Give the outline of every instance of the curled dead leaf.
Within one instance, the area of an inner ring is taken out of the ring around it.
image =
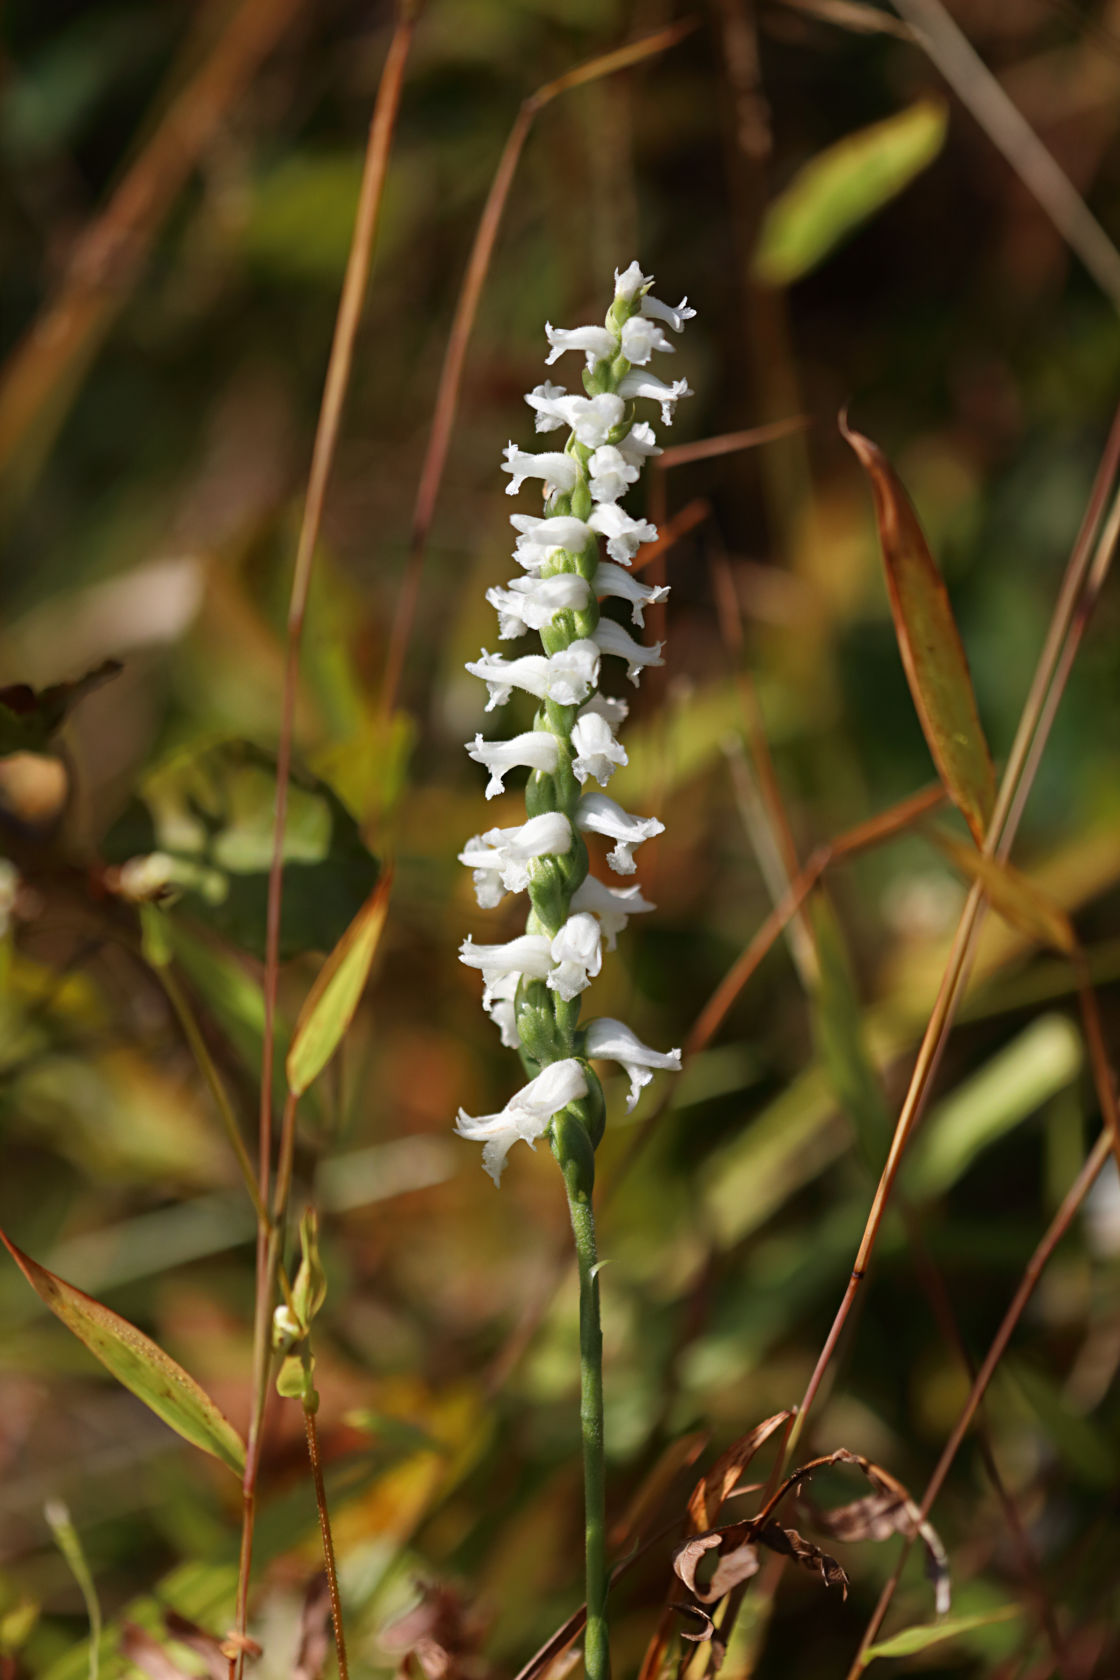
[[[695,1487],[688,1504],[689,1525],[697,1532],[712,1527],[724,1502],[735,1487],[744,1471],[757,1451],[777,1430],[794,1416],[793,1410],[784,1410],[766,1419],[755,1428],[732,1443]]]
[[[672,1603],[669,1608],[686,1616],[690,1615],[698,1618],[701,1624],[700,1631],[690,1632],[682,1628],[679,1633],[681,1638],[693,1643],[701,1643],[712,1639],[716,1632],[715,1625],[709,1615],[697,1605],[681,1601]]]

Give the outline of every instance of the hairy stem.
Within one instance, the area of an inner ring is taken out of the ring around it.
[[[578,1264],[580,1299],[580,1412],[584,1479],[586,1591],[587,1617],[585,1643],[586,1680],[610,1680],[610,1662],[606,1604],[609,1578],[606,1551],[602,1349],[596,1234],[590,1185],[578,1159],[561,1156]]]

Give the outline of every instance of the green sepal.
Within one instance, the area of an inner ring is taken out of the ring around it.
[[[543,1066],[570,1056],[570,1033],[565,1032],[558,1023],[554,995],[542,980],[523,980],[518,988],[515,1004],[517,1031],[525,1054]]]
[[[534,771],[529,777],[525,790],[526,814],[530,818],[558,810],[561,806],[556,787],[556,777],[545,771]]]
[[[595,1176],[595,1149],[584,1122],[574,1111],[577,1105],[571,1104],[553,1118],[550,1131],[553,1152],[565,1178],[569,1193],[590,1198],[593,1189]]]
[[[576,628],[577,615],[572,609],[563,609],[554,613],[550,624],[542,627],[539,633],[544,652],[549,655],[566,650],[577,637],[579,633]]]
[[[545,855],[533,860],[529,866],[529,896],[538,921],[549,937],[553,939],[568,918],[571,891],[562,859],[552,855]]]

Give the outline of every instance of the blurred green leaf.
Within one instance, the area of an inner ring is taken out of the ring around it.
[[[905,188],[916,175],[931,163],[943,146],[947,127],[947,109],[942,102],[924,98],[900,113],[844,138],[805,164],[766,212],[753,261],[755,279],[773,286],[787,285],[807,274],[854,231]]]
[[[1083,1061],[1083,1047],[1077,1030],[1065,1016],[1051,1013],[1038,1019],[937,1106],[915,1141],[903,1173],[911,1193],[926,1197],[940,1196],[958,1180],[981,1152],[1005,1135],[1076,1078]]]
[[[816,986],[812,996],[813,1031],[819,1058],[837,1102],[853,1125],[864,1161],[877,1172],[885,1158],[893,1127],[879,1079],[868,1053],[864,1035],[860,1004],[843,934],[831,902],[824,893],[815,893],[810,910],[819,968]]]
[[[153,1341],[120,1316],[44,1268],[19,1250],[1,1230],[0,1238],[34,1290],[57,1317],[79,1338],[110,1373],[182,1437],[218,1459],[240,1476],[244,1468],[244,1446],[235,1430],[200,1386]]]
[[[886,1640],[870,1646],[864,1654],[863,1663],[864,1668],[877,1658],[902,1657],[917,1654],[934,1645],[984,1627],[1014,1619],[1023,1615],[1022,1607],[1015,1605],[1008,1605],[1001,1609],[978,1614],[954,1617],[928,1626],[906,1629]]]
[[[325,962],[306,999],[295,1026],[286,1065],[289,1088],[296,1095],[302,1095],[334,1055],[356,1012],[385,925],[392,876],[386,873]]]
[[[276,792],[276,766],[272,755],[245,741],[226,741],[188,749],[151,774],[102,844],[107,861],[119,862],[158,851],[170,859],[172,880],[191,915],[241,949],[263,959]],[[378,881],[380,865],[364,844],[358,825],[326,782],[295,768],[290,779],[284,849],[284,890],[280,947],[282,957],[332,948]]]

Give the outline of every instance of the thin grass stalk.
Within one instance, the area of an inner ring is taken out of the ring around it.
[[[480,299],[517,167],[537,114],[562,93],[630,67],[673,47],[696,27],[695,21],[687,18],[652,35],[595,58],[537,89],[523,101],[504,145],[483,206],[454,313],[437,388],[432,421],[413,510],[408,554],[390,631],[380,699],[380,713],[387,719],[396,707],[418,600],[426,548],[459,403],[467,348],[476,320]]]
[[[142,272],[150,246],[193,169],[225,121],[227,113],[298,11],[298,0],[243,0],[205,57],[172,100],[116,186],[106,206],[74,241],[60,286],[10,354],[0,374],[0,474],[6,473],[35,425],[45,428],[37,443],[42,456],[98,348]],[[169,79],[174,86],[198,48],[192,37]]]
[[[369,273],[390,152],[418,10],[417,0],[399,0],[396,21],[383,67],[369,133],[353,231],[324,386],[290,593],[278,752],[275,825],[268,884],[264,981],[264,1023],[258,1139],[258,1183],[261,1204],[268,1203],[272,1144],[272,1077],[283,886],[283,855],[302,636],[315,551]],[[271,1233],[263,1223],[258,1229],[254,1326],[254,1400],[247,1454],[237,1604],[237,1633],[246,1633],[255,1499],[270,1363],[271,1308],[280,1256],[280,1233],[287,1194],[287,1183]],[[231,1680],[241,1680],[245,1656],[242,1650],[231,1665]],[[294,1128],[294,1102],[290,1101],[284,1120]]]
[[[979,1371],[965,1405],[926,1488],[920,1508],[922,1520],[929,1513],[976,1412],[1041,1275],[1111,1153],[1110,1131],[1106,1126],[1029,1261],[1019,1285]],[[883,1589],[846,1680],[857,1680],[864,1668],[863,1654],[876,1639],[913,1541],[905,1536],[896,1567]]]
[[[1088,508],[1063,581],[1055,611],[1020,720],[982,851],[1003,861],[1011,849],[1026,796],[1045,744],[1073,660],[1064,656],[1071,637],[1080,638],[1087,617],[1083,605],[1096,600],[1120,535],[1120,496],[1116,499],[1097,543],[1093,539],[1120,460],[1120,408],[1114,419]],[[800,1434],[867,1268],[908,1140],[922,1112],[971,966],[972,953],[987,902],[982,888],[975,884],[969,892],[930,1019],[923,1039],[845,1293],[806,1390],[795,1427],[794,1440]]]
[[[912,35],[1004,157],[1115,308],[1120,309],[1120,254],[1073,184],[939,0],[892,0],[896,10],[910,27]]]

